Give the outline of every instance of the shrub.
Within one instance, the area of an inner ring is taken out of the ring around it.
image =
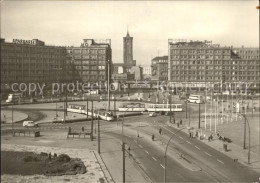
[[[40,155],[43,156],[48,156],[48,153],[44,152],[41,152]]]
[[[25,156],[23,159],[24,162],[30,162],[35,161],[39,161],[37,157],[33,156],[32,156],[28,155],[30,156]]]
[[[57,161],[62,162],[67,162],[71,160],[71,158],[66,154],[62,154],[57,157]]]

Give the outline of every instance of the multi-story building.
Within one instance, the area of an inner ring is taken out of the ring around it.
[[[151,69],[152,75],[151,79],[153,80],[157,80],[162,81],[168,80],[168,56],[159,56],[154,58],[153,58],[151,62]]]
[[[140,66],[143,68],[143,79],[150,80],[151,78],[151,66],[149,65]]]
[[[139,66],[132,66],[130,70],[128,71],[136,76],[135,77],[134,79],[137,80],[143,80],[143,68]]]
[[[216,82],[233,82],[231,83],[240,82],[250,82],[252,87],[259,88],[260,73],[259,58],[259,48],[243,48],[224,47],[217,44],[213,44],[209,41],[200,41],[172,40],[168,40],[168,51],[169,55],[168,62],[169,63],[168,67],[169,71],[168,76],[168,80],[172,82],[191,82],[195,83]]]
[[[127,72],[126,71],[125,67],[123,63],[113,63],[113,64],[112,68],[113,66],[112,73],[113,74],[119,74]]]
[[[136,66],[136,62],[137,61],[133,60],[133,37],[130,36],[128,30],[127,33],[126,37],[123,37],[123,61],[126,68],[126,72],[129,72],[129,70],[132,66]]]
[[[5,39],[1,39],[1,92],[10,92],[10,88],[13,83],[27,83],[25,84],[33,83],[46,84],[46,88],[51,85],[51,83],[57,82],[59,80],[64,82],[66,51],[66,47],[51,46],[45,45],[44,42],[37,39],[30,40],[14,39],[13,38],[13,42],[6,42]]]
[[[110,79],[111,77],[112,63],[111,59],[112,57],[111,40],[109,39],[104,40],[84,39],[83,42],[80,47],[66,47],[67,55],[66,54],[67,63],[71,62],[74,66],[75,67],[75,71],[73,75],[75,76],[74,81],[79,80],[84,83],[89,82],[99,82],[99,81],[103,82],[107,81],[109,75]]]

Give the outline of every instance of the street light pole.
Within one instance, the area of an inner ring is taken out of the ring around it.
[[[108,111],[110,111],[110,60],[108,60],[108,81],[107,79],[108,83]]]
[[[169,144],[171,140],[176,134],[186,128],[182,128],[180,129],[174,133],[168,141],[168,143],[167,143],[164,155],[164,183],[166,183],[167,179],[166,181],[166,173],[167,173],[166,169],[167,167],[166,166],[168,165],[166,165],[167,151]]]
[[[245,114],[241,114],[244,118],[245,119],[245,123],[247,123],[248,127],[248,164],[250,164],[250,128],[249,124],[248,119],[247,119]],[[245,145],[245,142],[244,143]]]
[[[93,99],[91,102],[92,104],[91,117],[91,141],[93,141]]]
[[[123,129],[124,125],[124,121],[125,113],[131,108],[126,108],[128,109],[124,112],[123,116],[122,125],[122,144],[123,158],[123,183],[125,183],[125,148],[124,137],[124,133]]]
[[[171,102],[172,98],[171,100],[171,95],[169,95],[170,99],[170,124],[172,120],[171,118],[172,114],[172,110],[171,108],[172,104],[171,106],[172,100]]]
[[[199,118],[198,127],[200,130],[200,101],[199,104]]]
[[[14,114],[13,108],[15,97],[13,98],[12,109],[12,134],[14,137],[14,132],[13,119],[13,112]]]
[[[98,152],[100,155],[100,127],[99,114],[99,110],[97,115],[98,117]]]

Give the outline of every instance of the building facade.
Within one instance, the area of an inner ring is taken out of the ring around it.
[[[132,74],[134,74],[135,77],[133,78],[136,80],[143,80],[143,68],[139,66],[132,66],[129,72]]]
[[[168,80],[168,56],[159,56],[154,58],[153,58],[151,62],[151,71],[152,73],[151,80],[166,81]]]
[[[222,47],[218,44],[214,44],[210,41],[196,41],[176,40],[168,40],[168,51],[169,55],[168,62],[169,63],[168,67],[169,71],[168,76],[168,80],[172,82],[199,82],[203,83],[208,82],[243,82],[252,83],[251,87],[259,88],[260,75],[259,58],[259,48],[244,48]]]
[[[132,66],[136,66],[136,62],[137,61],[133,60],[133,36],[132,38],[127,30],[127,34],[126,37],[123,37],[123,60],[124,64],[127,68],[128,69]]]
[[[113,63],[113,64],[112,68],[113,66],[112,73],[113,74],[119,74],[127,72],[126,71],[125,67],[123,63]]]
[[[106,82],[109,76],[111,79],[112,61],[111,62],[112,57],[111,40],[109,39],[104,40],[84,39],[83,42],[80,47],[66,47],[66,59],[67,63],[71,63],[73,64],[75,68],[75,72],[73,73],[74,79],[72,80],[77,81],[79,81],[84,83],[89,82]]]
[[[143,69],[143,79],[147,80],[151,80],[151,65],[145,65],[140,67],[144,68]]]
[[[55,82],[64,82],[64,76],[65,72],[64,70],[65,66],[66,54],[66,47],[51,46],[47,46],[44,42],[37,39],[30,40],[14,39],[13,38],[13,42],[6,42],[5,39],[1,39],[1,92],[11,92],[10,88],[13,83],[27,83],[25,84],[34,83],[38,83],[42,84],[45,83],[47,88],[49,86]]]

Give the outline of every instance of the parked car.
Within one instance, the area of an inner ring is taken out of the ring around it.
[[[157,116],[158,115],[154,112],[148,114],[150,115],[148,116],[153,117]]]
[[[23,123],[23,127],[38,127],[38,124],[32,121],[24,121]]]

